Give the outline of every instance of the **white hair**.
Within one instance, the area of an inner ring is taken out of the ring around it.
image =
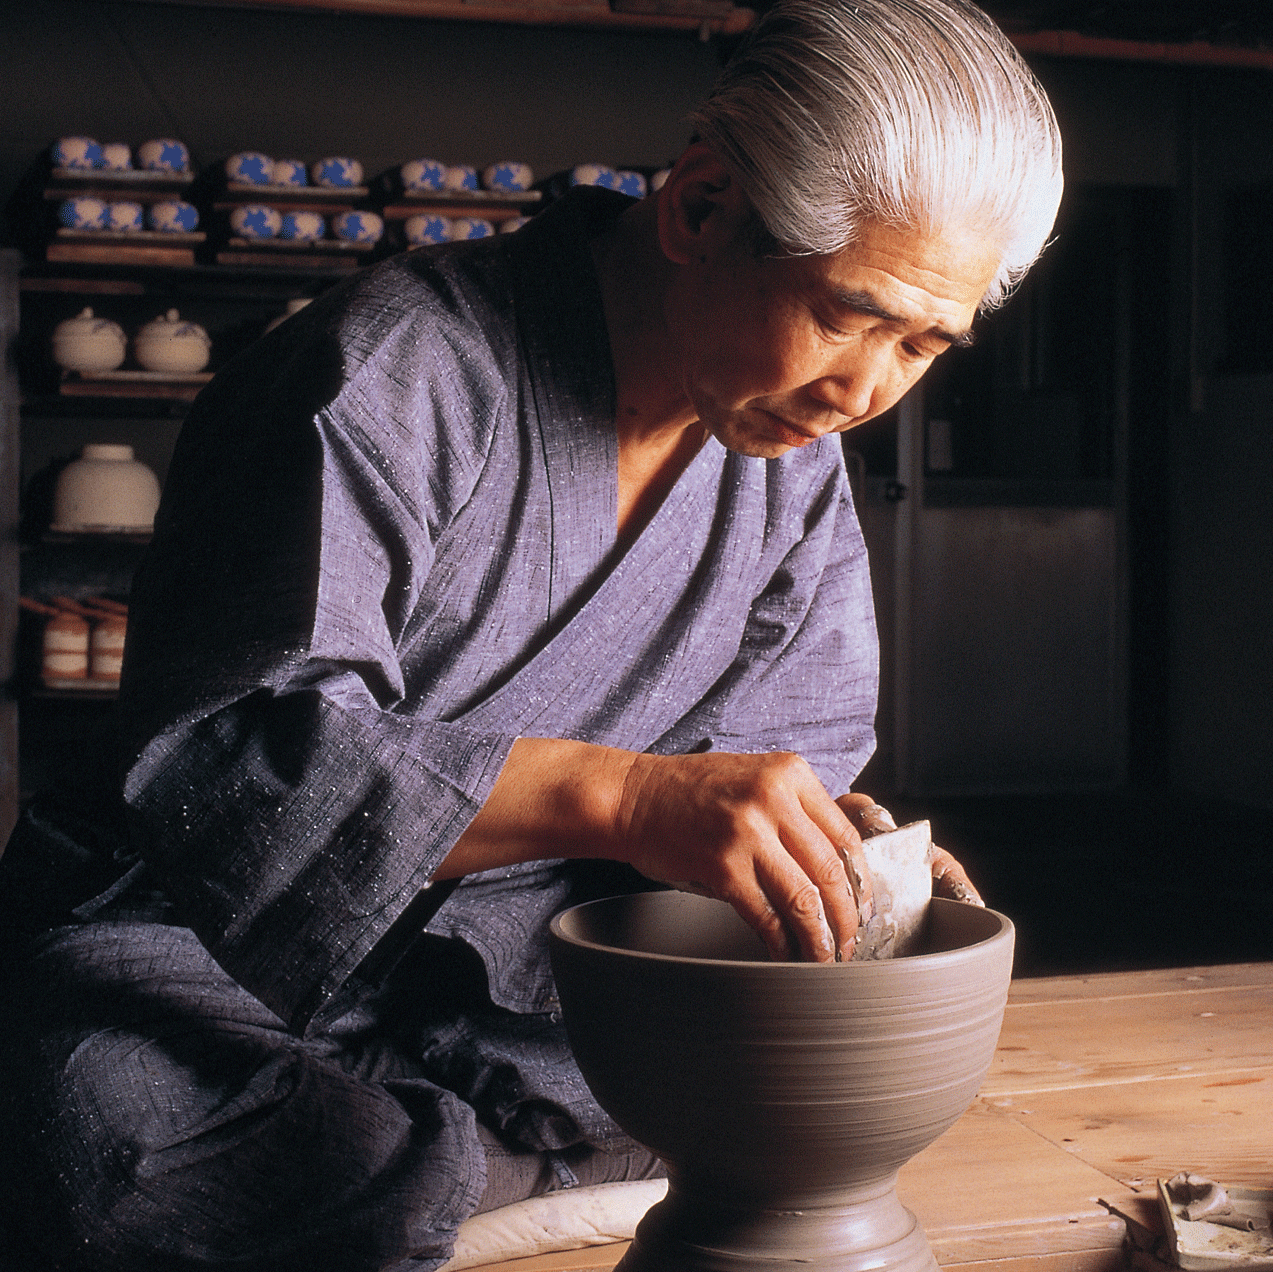
[[[852,244],[867,221],[938,235],[946,230],[984,235],[1001,250],[1001,263],[981,306],[994,309],[1034,262],[1051,233],[1062,191],[1061,142],[1053,109],[1034,75],[1000,29],[969,0],[776,0],[729,62],[708,99],[690,117],[697,136],[710,145],[734,173],[768,233],[790,254],[833,254]]]

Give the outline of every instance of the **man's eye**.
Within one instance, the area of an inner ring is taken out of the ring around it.
[[[901,346],[904,354],[909,360],[916,360],[931,361],[944,351],[944,347],[923,347],[908,341],[904,341]]]

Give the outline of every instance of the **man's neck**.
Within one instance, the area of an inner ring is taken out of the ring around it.
[[[615,373],[616,395],[615,422],[619,455],[619,498],[618,529],[620,540],[634,538],[653,515],[707,437],[684,391],[664,318],[663,303],[675,266],[661,253],[654,204],[651,197],[627,210],[610,232],[593,242],[593,254],[600,284]]]

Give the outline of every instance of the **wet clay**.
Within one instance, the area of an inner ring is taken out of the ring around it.
[[[673,891],[614,898],[576,907],[552,921],[551,954],[569,1036],[584,1077],[603,1108],[632,1136],[658,1154],[669,1169],[669,1195],[645,1215],[620,1272],[765,1272],[798,1267],[806,1272],[934,1272],[937,1266],[921,1226],[895,1195],[896,1170],[953,1124],[975,1096],[997,1043],[1011,971],[1014,928],[997,912],[937,898],[929,902],[917,954],[889,959],[820,964],[770,962],[759,940],[729,906],[709,898]]]

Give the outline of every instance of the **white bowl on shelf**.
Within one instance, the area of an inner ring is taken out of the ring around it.
[[[202,371],[209,361],[211,349],[211,340],[206,330],[198,323],[182,320],[176,307],[145,324],[134,337],[133,348],[138,364],[148,371],[179,375],[191,375]]]
[[[55,486],[53,531],[70,533],[143,533],[151,531],[160,496],[159,480],[149,466],[137,461],[131,445],[95,443],[84,446],[80,456],[65,467],[59,475]]]
[[[52,337],[52,351],[54,359],[63,369],[87,376],[113,371],[121,365],[126,355],[127,341],[123,329],[112,320],[95,316],[91,307],[85,307],[78,316],[62,321],[55,327]]]

